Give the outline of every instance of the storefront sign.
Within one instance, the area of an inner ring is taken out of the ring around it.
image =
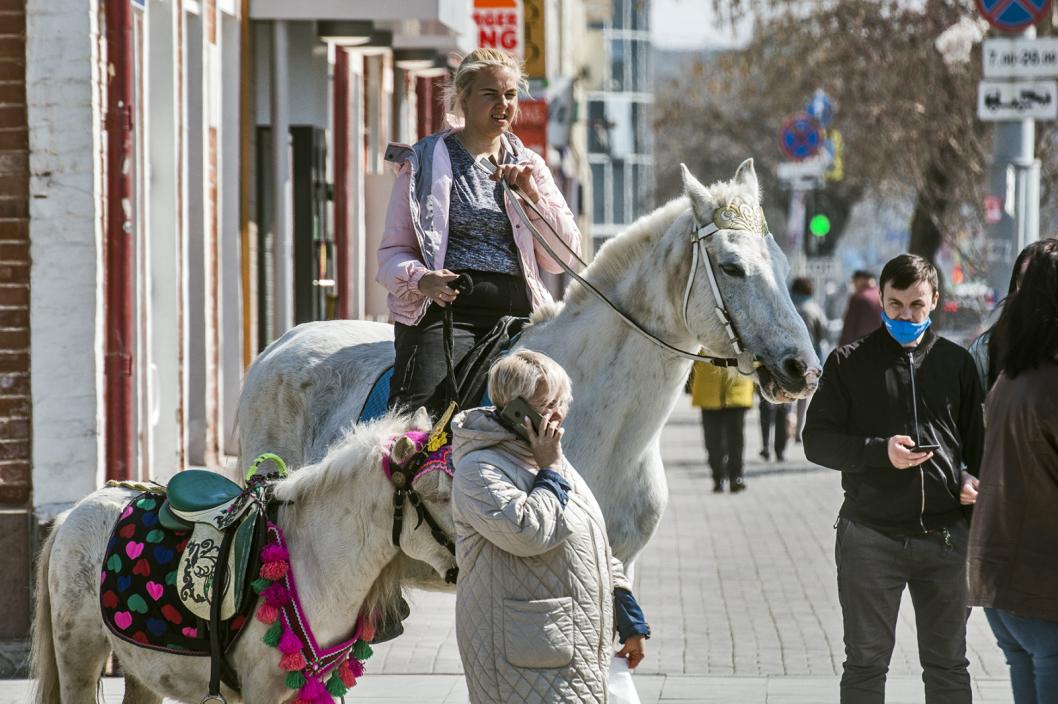
[[[473,19],[477,27],[479,48],[490,48],[504,50],[520,58],[524,57],[523,23],[524,14],[521,0],[474,0]]]
[[[520,100],[519,105],[519,115],[518,120],[514,127],[515,134],[521,139],[525,146],[546,159],[547,145],[548,111],[548,105],[546,100]]]

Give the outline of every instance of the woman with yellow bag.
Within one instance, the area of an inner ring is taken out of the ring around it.
[[[695,362],[692,371],[691,389],[692,405],[701,409],[702,422],[709,465],[712,471],[715,493],[723,492],[725,480],[729,483],[731,493],[737,493],[747,488],[743,479],[744,423],[746,411],[752,406],[754,383],[750,378],[740,375],[732,369],[720,368],[707,363]]]

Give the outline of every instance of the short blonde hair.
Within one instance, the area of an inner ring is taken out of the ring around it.
[[[468,95],[478,74],[484,70],[492,68],[499,68],[511,71],[516,77],[519,92],[528,95],[528,80],[522,65],[517,58],[505,51],[488,48],[479,48],[466,55],[462,60],[444,90],[444,105],[447,112],[458,117],[463,117],[462,104]],[[518,116],[518,107],[516,106],[512,121],[516,121]]]
[[[495,363],[490,370],[488,378],[488,394],[494,404],[501,407],[519,396],[531,401],[539,392],[545,394],[547,399],[556,398],[565,403],[571,401],[571,382],[565,370],[556,362],[548,356],[528,350],[519,350],[504,357]]]

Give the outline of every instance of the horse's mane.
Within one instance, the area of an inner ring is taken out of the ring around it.
[[[339,491],[350,481],[355,473],[365,471],[379,471],[384,439],[407,431],[413,424],[412,415],[390,412],[371,422],[353,424],[350,429],[333,447],[320,462],[300,468],[279,484],[275,494],[277,499],[294,502],[305,501],[311,502],[313,498]]]
[[[275,496],[276,500],[312,505],[314,498],[347,489],[355,474],[372,471],[382,472],[380,467],[385,439],[405,432],[415,426],[413,415],[389,412],[376,421],[354,424],[350,430],[319,463],[300,468],[277,485]],[[404,584],[408,562],[414,562],[409,558],[401,559],[404,553],[399,553],[398,557],[389,562],[372,585],[361,607],[362,613],[377,613],[388,622],[397,617],[396,610]]]
[[[659,241],[677,219],[690,208],[689,198],[685,195],[674,199],[638,219],[625,230],[603,244],[582,275],[598,287],[609,288],[621,278],[630,266],[641,260],[645,252]],[[707,199],[712,203],[714,208],[730,202],[739,196],[745,197],[744,188],[735,181],[717,181],[705,189]],[[591,295],[586,289],[574,280],[568,287],[564,300],[570,303],[576,303]]]

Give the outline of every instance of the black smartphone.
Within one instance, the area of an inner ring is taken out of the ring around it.
[[[525,418],[529,419],[535,431],[539,432],[540,425],[542,418],[532,407],[524,397],[517,397],[498,410],[498,415],[502,424],[527,442],[529,438],[524,425]]]
[[[936,451],[940,448],[940,444],[917,444],[910,448],[910,452],[920,453]]]

